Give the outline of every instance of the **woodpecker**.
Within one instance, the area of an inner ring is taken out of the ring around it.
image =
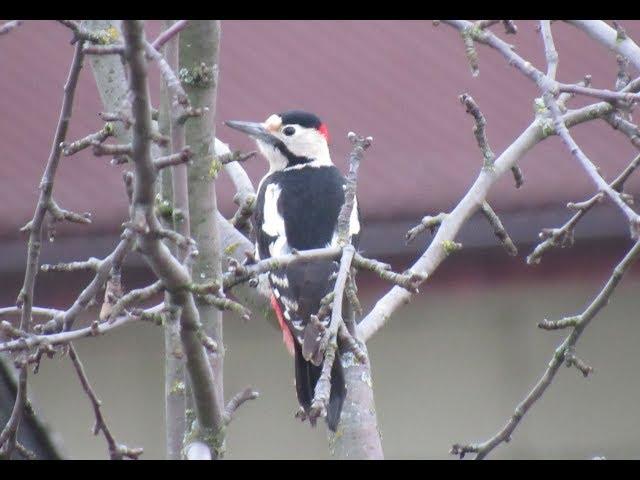
[[[256,236],[256,258],[263,259],[279,256],[293,251],[337,246],[337,219],[345,198],[346,179],[332,162],[328,146],[329,134],[326,125],[314,114],[296,109],[269,116],[265,122],[227,121],[226,125],[249,135],[255,140],[261,153],[269,161],[269,170],[260,182],[254,215]],[[333,290],[338,266],[336,261],[329,260],[293,265],[271,271],[268,276],[272,294],[271,301],[283,333],[284,343],[295,359],[295,382],[298,402],[308,414],[314,397],[314,390],[321,373],[324,356],[321,346],[323,327],[328,327],[330,315],[318,319],[321,326],[310,321],[310,316],[318,313],[321,300]],[[335,432],[346,393],[343,370],[337,351],[331,374],[331,389],[326,419],[328,427]],[[351,242],[357,247],[360,231],[360,217],[355,198],[354,207],[350,218],[349,233]]]

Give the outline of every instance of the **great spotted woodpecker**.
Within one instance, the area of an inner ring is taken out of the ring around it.
[[[230,127],[243,132],[254,138],[261,152],[269,162],[270,169],[259,184],[255,213],[257,258],[264,259],[302,250],[335,246],[337,242],[337,219],[345,198],[345,179],[331,160],[328,145],[329,136],[327,127],[316,115],[297,110],[272,115],[263,123],[231,121],[225,123]],[[310,316],[318,313],[321,300],[333,290],[338,266],[335,261],[315,261],[310,263],[294,265],[271,271],[268,276],[272,292],[271,302],[280,323],[284,341],[295,360],[295,378],[298,401],[305,411],[309,412],[314,396],[314,390],[321,373],[324,354],[320,346],[322,338],[322,327],[310,321]],[[346,391],[342,366],[337,352],[331,372],[331,390],[326,419],[329,429],[336,431]],[[350,220],[349,231],[352,243],[357,246],[360,230],[360,219],[356,199]],[[331,319],[329,314],[318,320],[325,328]]]

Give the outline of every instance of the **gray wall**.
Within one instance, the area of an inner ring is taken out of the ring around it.
[[[515,405],[533,385],[545,367],[562,333],[537,330],[536,322],[545,317],[556,318],[581,311],[605,279],[605,272],[580,283],[550,280],[537,286],[525,283],[477,288],[455,286],[426,288],[418,300],[404,309],[370,344],[379,421],[387,458],[449,458],[447,451],[453,442],[483,440],[505,423]],[[638,458],[640,423],[637,407],[640,390],[638,343],[640,328],[638,319],[640,279],[630,278],[621,286],[613,301],[586,331],[577,353],[595,368],[595,373],[586,380],[574,369],[561,369],[556,381],[522,423],[510,444],[500,447],[493,458]],[[258,319],[245,323],[229,316],[225,322],[227,396],[250,383],[261,391],[260,399],[244,406],[229,429],[227,458],[328,458],[324,426],[314,429],[292,418],[296,408],[291,360],[281,344],[280,333]],[[163,457],[163,428],[162,331],[147,324],[131,327],[102,338],[81,340],[76,346],[104,406],[106,416],[119,442],[146,448],[143,458]],[[44,361],[39,374],[32,377],[32,394],[49,422],[61,435],[67,452],[74,458],[105,458],[105,440],[91,436],[92,414],[67,358]]]

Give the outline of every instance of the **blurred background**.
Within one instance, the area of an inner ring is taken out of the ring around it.
[[[318,114],[329,127],[333,161],[345,172],[349,130],[375,137],[361,167],[358,194],[364,218],[362,251],[391,263],[396,272],[408,268],[432,238],[427,232],[406,246],[403,235],[425,215],[451,210],[474,181],[482,164],[469,117],[457,97],[465,91],[473,96],[486,117],[489,143],[498,155],[532,122],[537,88],[490,49],[479,46],[480,76],[472,78],[459,34],[447,26],[434,27],[430,21],[223,21],[216,135],[236,149],[254,149],[245,137],[221,125],[224,120],[264,120],[272,113],[298,107]],[[544,332],[535,327],[542,318],[554,319],[581,312],[596,294],[631,244],[625,218],[607,202],[594,208],[577,226],[575,247],[547,252],[539,265],[527,266],[525,259],[537,242],[540,228],[560,226],[571,217],[565,203],[589,198],[595,192],[589,179],[558,138],[552,137],[532,149],[520,163],[526,183],[518,190],[507,175],[494,186],[488,198],[520,250],[517,257],[509,257],[495,242],[491,228],[480,215],[473,216],[457,238],[465,247],[445,261],[411,304],[400,310],[369,344],[376,402],[386,458],[447,458],[451,443],[484,440],[499,430],[541,375],[564,332]],[[640,356],[637,349],[640,270],[636,266],[623,281],[610,303],[588,328],[576,353],[596,369],[587,380],[575,369],[564,369],[519,427],[510,443],[497,448],[492,458],[637,458],[639,434]],[[52,21],[29,21],[0,39],[0,144],[0,306],[13,305],[24,275],[26,240],[17,230],[32,217],[62,98],[62,89],[73,53],[68,30]],[[247,324],[232,316],[225,319],[225,389],[228,397],[250,384],[261,392],[261,398],[242,407],[228,432],[227,458],[329,458],[324,424],[314,430],[292,418],[296,409],[292,362],[281,343],[281,334],[257,315]],[[163,330],[146,324],[132,325],[108,335],[75,343],[116,438],[127,445],[145,447],[144,459],[164,457]],[[50,263],[106,256],[116,245],[127,210],[121,167],[85,152],[61,160],[53,196],[63,208],[92,213],[92,225],[56,225],[55,241],[45,243],[40,261]],[[92,436],[93,414],[68,358],[45,359],[38,374],[30,376],[32,401],[70,458],[106,458],[105,439]],[[616,56],[567,24],[552,23],[559,58],[558,80],[572,84],[590,73],[595,87],[613,89],[617,72]],[[600,120],[572,128],[572,135],[608,180],[614,178],[638,153],[624,136]],[[68,138],[72,140],[100,129],[100,101],[88,62],[82,72]],[[34,304],[66,309],[91,278],[82,274],[40,273]],[[538,68],[545,69],[544,50],[534,21],[518,21],[518,35],[506,36],[499,25],[492,28]],[[133,253],[122,271],[127,289],[149,284],[153,276]],[[389,286],[364,273],[358,279],[365,311]],[[218,181],[219,206],[228,218],[234,213],[232,184],[222,173]],[[265,174],[267,162],[258,157],[244,164],[255,183]],[[152,99],[158,105],[160,80],[155,67],[151,65]],[[630,37],[640,40],[640,21],[622,21]],[[148,21],[147,36],[154,38],[162,29],[161,21]],[[0,395],[0,420],[6,421],[11,401]],[[640,181],[632,176],[625,190],[637,194]],[[591,103],[577,97],[569,105],[573,108]],[[98,312],[90,310],[82,321],[94,320]]]

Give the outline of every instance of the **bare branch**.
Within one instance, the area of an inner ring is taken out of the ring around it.
[[[100,260],[94,257],[90,257],[87,261],[77,261],[65,263],[60,263],[53,265],[49,264],[45,264],[41,265],[41,272],[68,272],[81,271],[88,270],[97,271],[100,266],[101,262]]]
[[[510,256],[516,256],[518,252],[517,248],[509,236],[499,218],[486,200],[481,207],[481,211],[487,219],[494,231],[494,234]]]
[[[342,247],[342,252],[338,272],[333,291],[333,303],[330,322],[324,333],[325,348],[321,374],[315,386],[313,400],[308,415],[310,422],[314,425],[317,418],[326,416],[331,388],[331,372],[338,347],[337,336],[340,325],[344,324],[343,313],[343,301],[345,288],[351,269],[351,265],[356,252],[354,247],[350,243],[350,221],[355,204],[358,168],[365,151],[370,145],[372,141],[371,137],[364,138],[357,136],[354,132],[349,132],[348,137],[353,146],[349,159],[349,171],[346,177],[346,184],[344,202],[339,213],[337,221],[337,231],[338,245]]]
[[[565,113],[567,109],[566,104],[568,101],[575,97],[575,93],[564,92],[559,95],[557,99],[557,103],[562,112]],[[583,79],[579,82],[575,84],[577,85],[587,87],[591,85],[591,81],[592,79],[591,75],[585,75]]]
[[[485,128],[486,126],[486,121],[475,101],[470,95],[465,93],[459,96],[460,101],[466,108],[466,112],[473,116],[475,123],[473,130],[478,145],[483,155],[484,161],[483,166],[486,168],[490,168],[493,164],[495,158],[494,154],[489,146]]]
[[[640,242],[637,242],[615,269],[613,274],[605,286],[584,313],[579,315],[576,325],[571,333],[557,349],[546,371],[534,388],[518,406],[508,423],[492,438],[480,444],[454,445],[450,452],[463,457],[466,453],[475,452],[477,460],[483,458],[498,445],[509,440],[514,430],[528,410],[542,395],[553,379],[564,359],[568,365],[575,365],[585,376],[592,370],[572,353],[578,339],[590,321],[608,301],[615,288],[625,271],[640,253]],[[626,214],[632,228],[632,236],[637,236],[637,216],[626,204],[619,194],[604,181],[595,167],[575,143],[568,132],[566,120],[556,102],[553,81],[504,46],[503,42],[493,35],[485,33],[477,39],[488,44],[502,53],[507,59],[527,76],[533,80],[543,93],[544,102],[554,122],[555,130],[601,190],[605,192]],[[545,321],[541,323],[542,328],[551,328],[569,325],[574,321],[565,320],[557,322]],[[547,54],[552,47],[550,31],[542,32]],[[466,22],[460,21],[449,22],[457,28],[465,28]],[[623,91],[629,89],[634,82],[631,82]]]
[[[36,454],[32,451],[26,448],[25,446],[18,442],[16,442],[16,451],[24,458],[28,460],[36,460],[37,458]]]
[[[545,46],[545,50],[547,65],[547,77],[552,80],[556,80],[556,74],[558,66],[558,56],[553,39],[551,31],[551,22],[548,20],[541,20],[539,25]]]
[[[239,205],[238,209],[230,220],[231,224],[241,232],[246,235],[250,235],[252,230],[251,218],[253,214],[255,206],[256,196],[252,194],[244,196],[244,200],[241,201],[242,195],[236,194],[234,197],[234,201]]]
[[[135,304],[137,304],[151,299],[164,291],[164,284],[159,280],[148,286],[130,291],[118,299],[111,309],[108,316],[104,319],[109,319],[110,323],[111,323],[130,307]]]
[[[64,311],[50,308],[37,307],[33,306],[32,309],[32,316],[41,316],[47,318],[52,318],[62,313]],[[5,307],[0,309],[0,318],[5,317],[3,316],[20,315],[22,310],[22,309],[18,307]]]
[[[225,165],[233,162],[237,162],[241,163],[255,156],[257,152],[256,151],[252,151],[245,153],[239,150],[231,152],[221,155],[218,159],[222,165]]]
[[[184,147],[181,151],[169,155],[164,157],[156,158],[154,162],[155,167],[159,170],[172,166],[174,166],[186,163],[192,158],[193,154],[189,147]]]
[[[545,329],[551,325],[558,328],[566,326],[573,327],[572,331],[556,349],[552,358],[545,371],[529,394],[519,403],[512,416],[503,428],[487,441],[481,443],[464,445],[458,444],[453,445],[451,453],[462,457],[467,453],[476,453],[476,459],[481,459],[485,457],[500,444],[509,440],[517,426],[525,415],[551,384],[556,374],[564,361],[575,366],[586,376],[592,369],[574,355],[574,348],[580,337],[590,322],[609,301],[617,286],[628,269],[637,259],[640,254],[640,240],[629,251],[620,263],[615,267],[611,276],[602,289],[584,312],[577,316],[555,322],[541,322]]]
[[[616,59],[618,66],[618,73],[616,79],[615,86],[615,90],[619,91],[628,85],[631,80],[628,71],[629,60],[620,54],[616,55]]]
[[[148,58],[155,61],[157,63],[166,86],[172,97],[174,97],[178,104],[184,107],[189,106],[189,100],[177,76],[164,58],[153,45],[145,41],[145,51]]]
[[[611,113],[603,118],[611,127],[621,132],[628,137],[630,141],[636,148],[640,149],[640,130],[638,126],[623,118],[620,114],[616,113]]]
[[[583,152],[573,139],[568,130],[557,105],[551,94],[547,92],[543,96],[545,103],[549,109],[553,118],[556,130],[573,155],[577,158],[599,189],[607,194],[612,201],[620,208],[627,218],[630,224],[631,232],[633,239],[638,237],[640,225],[640,217],[630,208],[617,191],[610,187],[608,183],[601,177],[596,168]]]
[[[466,112],[473,116],[475,123],[473,130],[478,145],[483,155],[484,160],[483,164],[485,168],[490,168],[495,160],[495,156],[488,144],[488,140],[486,134],[486,121],[478,106],[472,97],[465,93],[459,97],[460,101],[466,108]],[[524,184],[524,179],[522,171],[517,165],[513,165],[511,169],[515,182],[516,189]],[[409,235],[416,229],[412,229],[407,235],[407,241],[409,241]]]
[[[55,220],[59,222],[66,221],[74,223],[85,224],[91,224],[91,214],[89,213],[80,214],[60,208],[54,200],[50,199],[49,201],[48,210]]]
[[[349,331],[344,323],[340,325],[338,332],[338,338],[346,350],[352,353],[359,363],[365,364],[369,361],[367,353],[363,349],[358,342],[352,335]]]
[[[73,20],[58,20],[58,22],[70,29],[74,33],[74,38],[71,43],[75,43],[79,41],[86,41],[100,45],[105,45],[113,42],[116,36],[113,31],[107,30],[94,32],[87,29]]]
[[[197,333],[202,327],[193,295],[183,287],[192,283],[189,273],[171,254],[165,245],[154,235],[138,233],[138,244],[144,257],[158,277],[165,285],[169,293],[170,302],[182,309],[181,322],[181,337],[186,357],[186,368],[189,373],[198,423],[198,432],[205,438],[213,439],[223,425],[223,405],[217,391],[216,381],[206,353]],[[159,222],[152,209],[155,194],[154,189],[157,172],[153,164],[150,153],[151,113],[144,50],[144,34],[141,21],[128,20],[123,22],[126,52],[130,67],[129,84],[133,93],[132,111],[135,122],[133,128],[133,156],[135,171],[132,213],[132,223],[150,225],[149,232],[156,231],[160,228]],[[217,455],[219,446],[215,442],[210,446],[213,450],[211,455]]]
[[[547,319],[545,319],[539,323],[538,322],[538,327],[545,330],[555,330],[567,328],[571,327],[575,327],[578,323],[579,319],[576,315],[571,317],[567,317],[560,320],[554,321],[550,321]]]
[[[618,41],[622,41],[626,40],[627,36],[625,29],[623,28],[617,20],[613,20],[612,22],[615,29],[617,33],[616,40]]]
[[[164,31],[153,41],[151,45],[158,51],[169,41],[173,38],[188,25],[188,20],[177,20],[168,28]]]
[[[543,254],[551,248],[559,246],[563,248],[572,245],[574,240],[574,228],[583,216],[594,206],[602,201],[604,194],[600,192],[584,202],[567,204],[567,207],[578,211],[571,219],[560,228],[548,229],[543,229],[540,235],[544,239],[527,258],[527,264],[535,264],[539,263]],[[625,182],[640,164],[640,154],[634,158],[634,159],[620,174],[616,179],[612,181],[609,185],[615,191],[622,192]]]
[[[640,98],[640,94],[617,91],[613,91],[605,89],[596,89],[579,85],[574,85],[559,83],[558,82],[556,91],[583,95],[601,99],[605,101],[614,103],[617,102],[637,102]]]
[[[59,333],[45,334],[28,334],[18,339],[2,342],[0,342],[0,352],[5,351],[12,351],[14,352],[28,350],[43,344],[48,344],[53,346],[66,344],[77,339],[102,335],[108,333],[125,325],[138,321],[150,321],[154,323],[158,322],[162,307],[154,307],[143,311],[135,311],[125,316],[121,316],[111,323],[106,322],[101,323],[96,320],[90,326],[74,330],[70,330]]]
[[[124,55],[124,46],[121,44],[114,44],[110,45],[91,45],[83,47],[83,53],[90,55]]]
[[[0,433],[0,458],[9,458],[16,445],[17,441],[18,430],[22,419],[27,401],[27,362],[19,361],[17,365],[19,370],[18,377],[18,383],[16,397],[12,411],[6,425]]]
[[[390,270],[391,266],[374,259],[370,259],[366,258],[361,255],[356,253],[353,260],[353,265],[359,268],[369,270],[377,274],[382,279],[391,283],[393,283],[414,293],[418,293],[418,286],[426,280],[426,279],[423,275],[409,271],[401,275]]]
[[[69,357],[73,363],[75,369],[83,388],[91,403],[94,411],[95,419],[95,424],[93,428],[94,436],[102,431],[108,446],[109,453],[111,460],[120,460],[124,458],[137,459],[143,452],[143,448],[130,448],[125,445],[118,444],[107,425],[101,410],[101,402],[97,397],[91,386],[85,373],[84,368],[72,344],[69,342]]]
[[[589,20],[568,20],[566,22],[583,31],[594,40],[628,59],[633,64],[636,69],[640,69],[640,47],[628,36],[624,35],[625,38],[620,38],[620,31],[612,28],[603,21]]]
[[[463,224],[477,209],[494,183],[504,172],[509,170],[527,151],[540,142],[555,133],[542,118],[536,118],[494,162],[492,171],[482,170],[474,183],[452,212],[446,216],[428,248],[409,270],[425,275],[431,275],[448,254],[454,238]],[[395,311],[410,301],[412,293],[395,286],[377,302],[374,307],[357,326],[357,337],[365,342],[382,327]],[[600,102],[566,113],[563,118],[566,126],[570,127],[608,115],[615,109],[610,103]],[[640,83],[634,80],[625,87],[624,91],[639,91]],[[511,51],[508,45],[504,43],[504,49]]]
[[[513,35],[517,34],[518,29],[513,20],[502,20],[503,26],[504,24],[505,32],[508,34],[513,34]]]
[[[490,27],[500,22],[500,20],[478,20],[475,24],[476,27],[480,29],[485,29]]]
[[[326,259],[336,259],[341,253],[340,247],[327,247],[327,248],[307,250],[303,251],[295,251],[290,254],[264,259],[252,265],[241,265],[238,261],[233,261],[228,272],[223,275],[223,286],[225,291],[230,288],[242,282],[244,282],[256,277],[260,274],[285,267],[295,263],[303,263]]]
[[[24,282],[17,300],[17,304],[22,307],[22,312],[20,328],[26,331],[30,331],[32,303],[42,241],[43,222],[45,214],[50,208],[53,189],[53,184],[61,153],[61,145],[65,140],[66,135],[73,106],[73,102],[77,83],[83,63],[82,47],[84,42],[80,41],[76,46],[72,62],[64,89],[63,102],[51,148],[50,154],[40,185],[40,194],[34,215],[30,223],[30,231],[27,256],[28,260],[26,269]]]
[[[443,222],[447,215],[446,213],[441,212],[436,217],[428,216],[423,217],[419,224],[409,230],[406,235],[406,242],[409,243],[415,239],[420,233],[427,229],[433,234],[438,226]]]
[[[199,297],[200,300],[206,304],[215,306],[217,309],[231,311],[235,313],[246,321],[250,320],[251,315],[251,311],[239,303],[224,297],[212,294],[208,294]]]
[[[250,387],[248,387],[235,395],[227,404],[225,408],[225,424],[229,424],[238,408],[247,401],[259,398],[259,391],[254,390]]]
[[[114,135],[114,126],[110,123],[106,123],[104,127],[100,130],[68,145],[64,144],[62,146],[62,151],[65,156],[70,156],[90,146],[104,142],[108,138]]]
[[[131,144],[111,144],[93,143],[93,151],[94,155],[99,156],[130,156],[132,153],[132,148]]]
[[[0,28],[0,36],[8,33],[17,27],[22,24],[22,20],[11,20],[13,21],[8,21],[3,24]]]

